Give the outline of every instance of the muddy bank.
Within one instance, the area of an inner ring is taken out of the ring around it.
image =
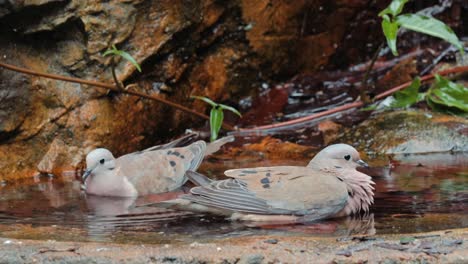
[[[466,242],[468,235],[468,229],[459,229],[438,232],[384,236],[329,238],[284,237],[262,236],[238,239],[228,239],[205,243],[149,245],[140,245],[67,242],[23,240],[0,238],[0,259],[5,263],[29,263],[33,262],[46,263],[114,263],[118,262],[133,263],[299,263],[404,263],[411,261],[430,263],[466,263],[468,254],[468,246]]]

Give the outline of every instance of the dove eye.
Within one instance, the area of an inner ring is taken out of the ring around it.
[[[100,164],[104,164],[105,160],[106,159],[101,159],[100,162]]]
[[[344,158],[345,160],[349,161],[351,157],[350,155],[345,155]]]

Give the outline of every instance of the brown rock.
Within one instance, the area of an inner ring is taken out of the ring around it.
[[[298,34],[300,27],[300,14],[305,7],[306,1],[268,1],[264,0],[260,1],[252,1],[242,0],[243,19],[247,24],[247,28],[252,28],[246,31],[246,36],[254,51],[271,63],[273,63],[272,70],[277,73],[289,70],[292,74],[298,68],[293,55],[297,46]]]
[[[303,159],[306,157],[312,158],[313,154],[314,154],[316,149],[308,146],[304,146],[289,142],[284,142],[279,139],[268,136],[261,140],[261,142],[252,144],[246,145],[241,148],[231,148],[229,154],[236,157],[243,156],[260,155],[268,159]]]

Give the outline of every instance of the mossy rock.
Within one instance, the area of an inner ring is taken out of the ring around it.
[[[362,123],[347,130],[343,136],[339,138],[339,142],[345,142],[354,145],[359,149],[367,152],[371,154],[405,154],[428,153],[453,152],[468,152],[468,121],[463,118],[419,110],[408,110],[404,111],[389,111],[377,113]]]

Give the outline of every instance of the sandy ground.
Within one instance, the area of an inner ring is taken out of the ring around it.
[[[0,263],[227,263],[375,263],[468,263],[468,246],[466,242],[468,235],[468,228],[424,233],[398,235],[381,235],[362,237],[325,238],[302,237],[262,236],[225,239],[210,243],[147,245],[70,242],[23,240],[0,238]]]

